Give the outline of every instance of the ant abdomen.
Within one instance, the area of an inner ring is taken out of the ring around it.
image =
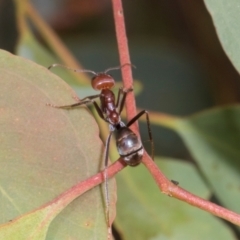
[[[144,152],[142,144],[140,138],[138,138],[136,134],[131,131],[128,127],[122,127],[116,130],[116,144],[119,155],[120,155],[127,165],[132,166],[136,166],[140,164],[142,160],[143,152]]]

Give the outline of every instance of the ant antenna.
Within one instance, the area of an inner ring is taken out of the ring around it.
[[[130,67],[136,68],[136,66],[130,63],[125,63],[127,64],[124,64],[120,66],[109,68],[104,71],[104,73],[107,73],[108,71],[121,69],[122,68],[127,65],[132,66]]]
[[[67,66],[60,64],[57,63],[50,65],[48,68],[49,71],[51,68],[57,67],[61,67],[75,72],[86,72],[91,73],[96,76],[97,76],[97,73],[91,70],[81,69],[74,69]]]

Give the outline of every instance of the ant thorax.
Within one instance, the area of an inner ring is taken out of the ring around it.
[[[125,123],[120,120],[118,124],[116,125],[112,125],[110,122],[109,126],[109,130],[110,132],[114,132],[116,130],[120,128],[126,127]]]

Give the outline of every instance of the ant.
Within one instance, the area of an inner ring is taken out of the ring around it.
[[[141,162],[144,151],[142,143],[140,139],[129,127],[135,122],[143,115],[145,114],[147,123],[149,138],[151,143],[152,151],[152,160],[154,149],[152,135],[150,127],[149,113],[145,110],[141,111],[126,124],[122,122],[120,115],[123,109],[127,94],[134,90],[131,88],[126,89],[122,88],[119,88],[117,97],[117,101],[115,101],[115,96],[112,90],[111,90],[115,84],[115,80],[107,72],[114,70],[120,69],[127,65],[134,66],[128,63],[121,66],[109,68],[103,72],[97,73],[93,71],[89,70],[83,70],[73,69],[69,67],[59,64],[54,64],[47,68],[49,69],[56,67],[62,67],[75,72],[86,72],[90,73],[94,75],[91,81],[92,88],[98,91],[101,91],[100,94],[85,97],[74,104],[62,106],[47,104],[49,106],[57,108],[69,109],[85,104],[89,103],[93,103],[96,110],[99,116],[105,121],[109,124],[109,128],[110,132],[107,138],[105,146],[104,163],[105,196],[106,212],[107,223],[109,230],[111,227],[109,221],[109,204],[108,181],[107,169],[108,165],[108,158],[109,148],[111,137],[114,131],[116,134],[116,144],[118,152],[121,157],[126,164],[130,166],[138,166]],[[95,100],[96,98],[100,98],[100,107]]]

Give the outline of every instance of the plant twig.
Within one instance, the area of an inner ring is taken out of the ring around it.
[[[121,0],[112,0],[113,9],[115,26],[117,40],[119,56],[120,58],[120,64],[122,65],[127,63],[131,63],[129,52],[125,26],[124,19],[123,9]],[[137,113],[136,108],[135,100],[133,91],[127,94],[126,102],[126,106],[127,118],[129,120],[133,118],[136,114]],[[122,73],[123,83],[124,87],[127,88],[133,87],[133,83],[132,72],[131,66],[127,66],[121,69]],[[138,127],[137,123],[135,124],[134,124],[132,128],[135,133],[138,133]]]
[[[194,206],[202,209],[217,216],[229,221],[235,224],[240,225],[240,215],[237,214],[222,207],[201,198],[190,193],[176,185],[167,179],[147,153],[145,152],[143,159],[144,164],[152,175],[159,187],[162,193],[169,195]],[[112,0],[114,16],[116,33],[121,66],[122,65],[127,63],[131,63],[128,48],[124,19],[122,4],[121,0]],[[133,93],[129,93],[126,100],[126,107],[127,119],[129,120],[136,115],[136,110],[135,99]],[[122,74],[124,86],[126,88],[132,87],[133,84],[131,67],[123,67],[122,70]],[[138,126],[135,123],[133,131],[139,135]]]
[[[193,206],[197,207],[210,213],[226,220],[240,226],[240,215],[227,209],[199,197],[187,191],[176,185],[167,179],[162,173],[159,169],[157,165],[152,161],[150,157],[146,154],[144,158],[144,163],[147,168],[155,180],[159,187],[162,193],[163,193],[171,197],[173,197],[185,202]]]

